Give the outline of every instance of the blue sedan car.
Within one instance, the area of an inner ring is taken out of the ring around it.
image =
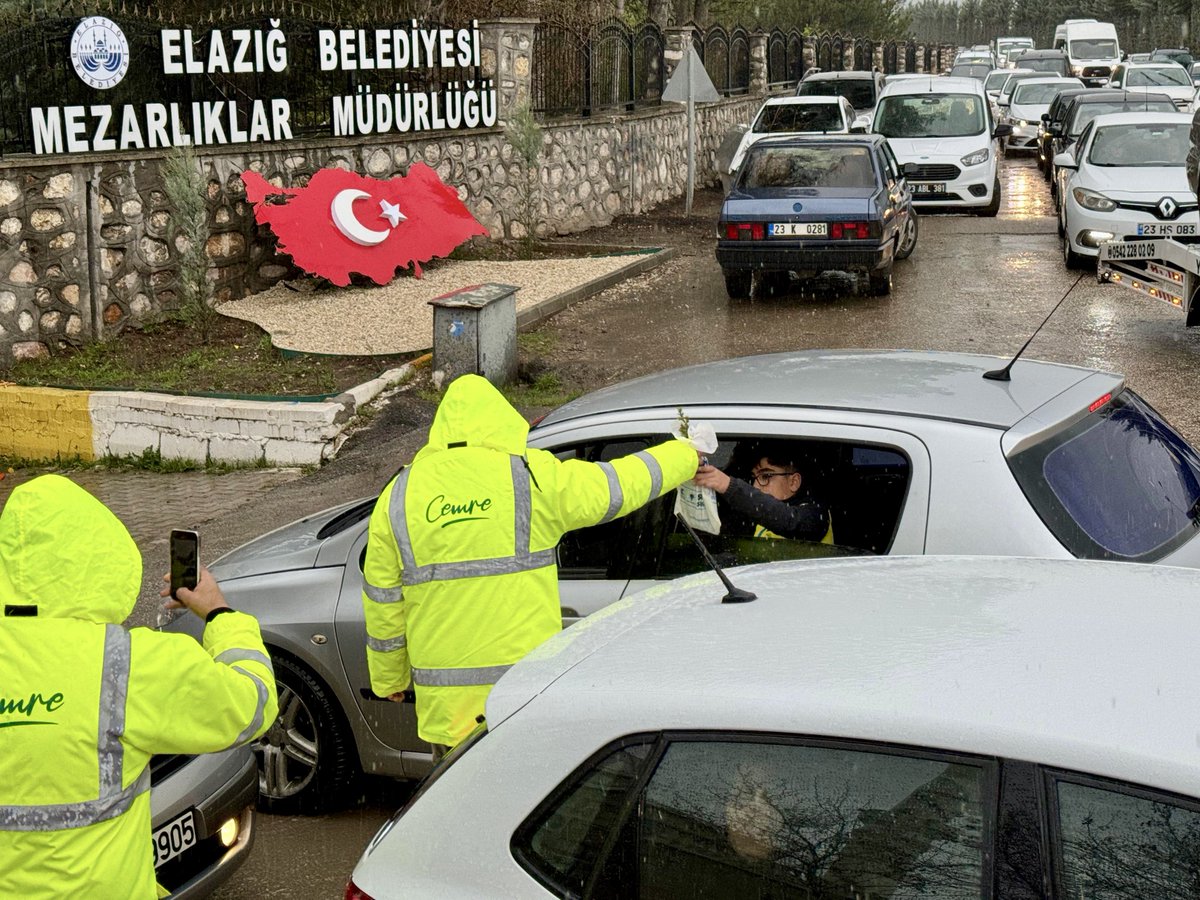
[[[717,256],[730,298],[749,297],[755,272],[766,275],[794,272],[805,278],[831,269],[866,276],[872,295],[887,295],[891,292],[893,260],[909,257],[917,241],[917,219],[902,169],[882,135],[813,135],[762,139],[753,146],[723,204],[718,223]]]

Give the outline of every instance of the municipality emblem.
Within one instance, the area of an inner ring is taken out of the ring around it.
[[[105,17],[97,16],[82,20],[73,33],[70,48],[70,56],[76,72],[83,81],[95,89],[111,89],[122,80],[128,70],[129,62],[129,46],[127,38],[117,24]]]

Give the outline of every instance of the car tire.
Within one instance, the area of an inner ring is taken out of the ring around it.
[[[869,292],[871,296],[879,297],[890,295],[892,288],[892,266],[889,264],[885,269],[875,270],[869,273],[868,278],[868,282]]]
[[[748,271],[722,269],[727,294],[730,299],[746,299],[750,296],[752,281],[752,273]]]
[[[992,192],[992,198],[988,205],[979,210],[978,214],[982,217],[996,217],[999,211],[1001,202],[1001,188],[999,179],[997,175],[994,181]]]
[[[1063,236],[1064,260],[1065,265],[1068,270],[1075,270],[1082,269],[1086,266],[1087,258],[1073,250],[1071,243],[1065,232]]]
[[[916,210],[910,208],[906,223],[899,236],[895,253],[895,259],[907,259],[915,249],[918,237],[919,225]]]
[[[353,788],[359,774],[354,743],[349,726],[328,689],[302,666],[285,657],[272,655],[279,700],[279,715],[267,732],[252,745],[259,763],[259,809],[276,814],[314,813],[330,809],[354,794]]]

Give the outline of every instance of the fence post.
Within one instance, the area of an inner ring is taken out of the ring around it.
[[[750,66],[749,83],[749,95],[754,96],[760,96],[768,93],[769,87],[768,59],[768,34],[760,29],[749,35],[749,62]]]
[[[664,53],[665,75],[663,83],[665,85],[681,61],[685,52],[692,46],[695,28],[689,25],[670,27],[663,29],[664,39]]]
[[[922,42],[916,45],[915,62],[915,71],[919,73],[924,73],[925,69],[925,46]]]
[[[498,120],[507,121],[507,112],[523,100],[532,102],[532,66],[534,47],[534,29],[539,20],[534,19],[501,18],[479,22],[481,49],[481,72],[483,77],[493,79],[497,88]]]
[[[885,46],[883,42],[875,42],[873,52],[873,67],[877,69],[881,72],[886,72],[885,61]]]

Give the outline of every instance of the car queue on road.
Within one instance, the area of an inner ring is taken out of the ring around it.
[[[838,502],[833,546],[706,536],[707,552],[721,565],[761,564],[728,575],[758,599],[723,603],[717,579],[664,502],[559,545],[563,623],[570,627],[500,679],[479,729],[443,761],[366,849],[345,894],[349,900],[412,896],[639,896],[751,895],[766,883],[786,897],[869,891],[905,896],[1021,896],[1019,885],[1052,885],[1054,897],[1080,896],[1103,876],[1130,897],[1152,881],[1168,900],[1184,900],[1200,832],[1200,772],[1179,706],[1197,674],[1186,650],[1187,604],[1200,598],[1197,576],[1170,567],[1200,567],[1194,528],[1200,501],[1200,455],[1115,374],[1021,359],[1002,380],[1003,360],[954,354],[810,354],[723,363],[634,381],[575,400],[537,425],[530,444],[598,463],[635,450],[666,428],[678,407],[722,426],[722,464],[743,475],[750,452],[767,440],[797,443]],[[1000,155],[1036,154],[1054,188],[1067,267],[1078,266],[1099,241],[1142,235],[1195,235],[1200,212],[1181,178],[1189,117],[1170,96],[1082,87],[1078,79],[1037,71],[1008,85],[1008,102],[997,115],[980,80],[925,76],[880,84],[868,120],[845,99],[768,100],[737,146],[715,248],[733,302],[830,269],[860,274],[870,295],[889,294],[894,263],[917,249],[919,211],[997,214]],[[259,616],[279,681],[281,724],[259,742],[260,789],[266,809],[320,811],[363,771],[419,779],[431,771],[430,749],[416,737],[413,707],[372,696],[363,670],[362,563],[370,496],[291,524],[225,556],[213,566],[232,603]],[[974,533],[964,522],[982,504],[992,511],[994,532]],[[940,558],[945,553],[1055,557],[1059,560]],[[727,646],[730,673],[710,673],[714,645]],[[810,858],[814,834],[832,848],[818,865]],[[932,553],[922,560],[844,558]]]

